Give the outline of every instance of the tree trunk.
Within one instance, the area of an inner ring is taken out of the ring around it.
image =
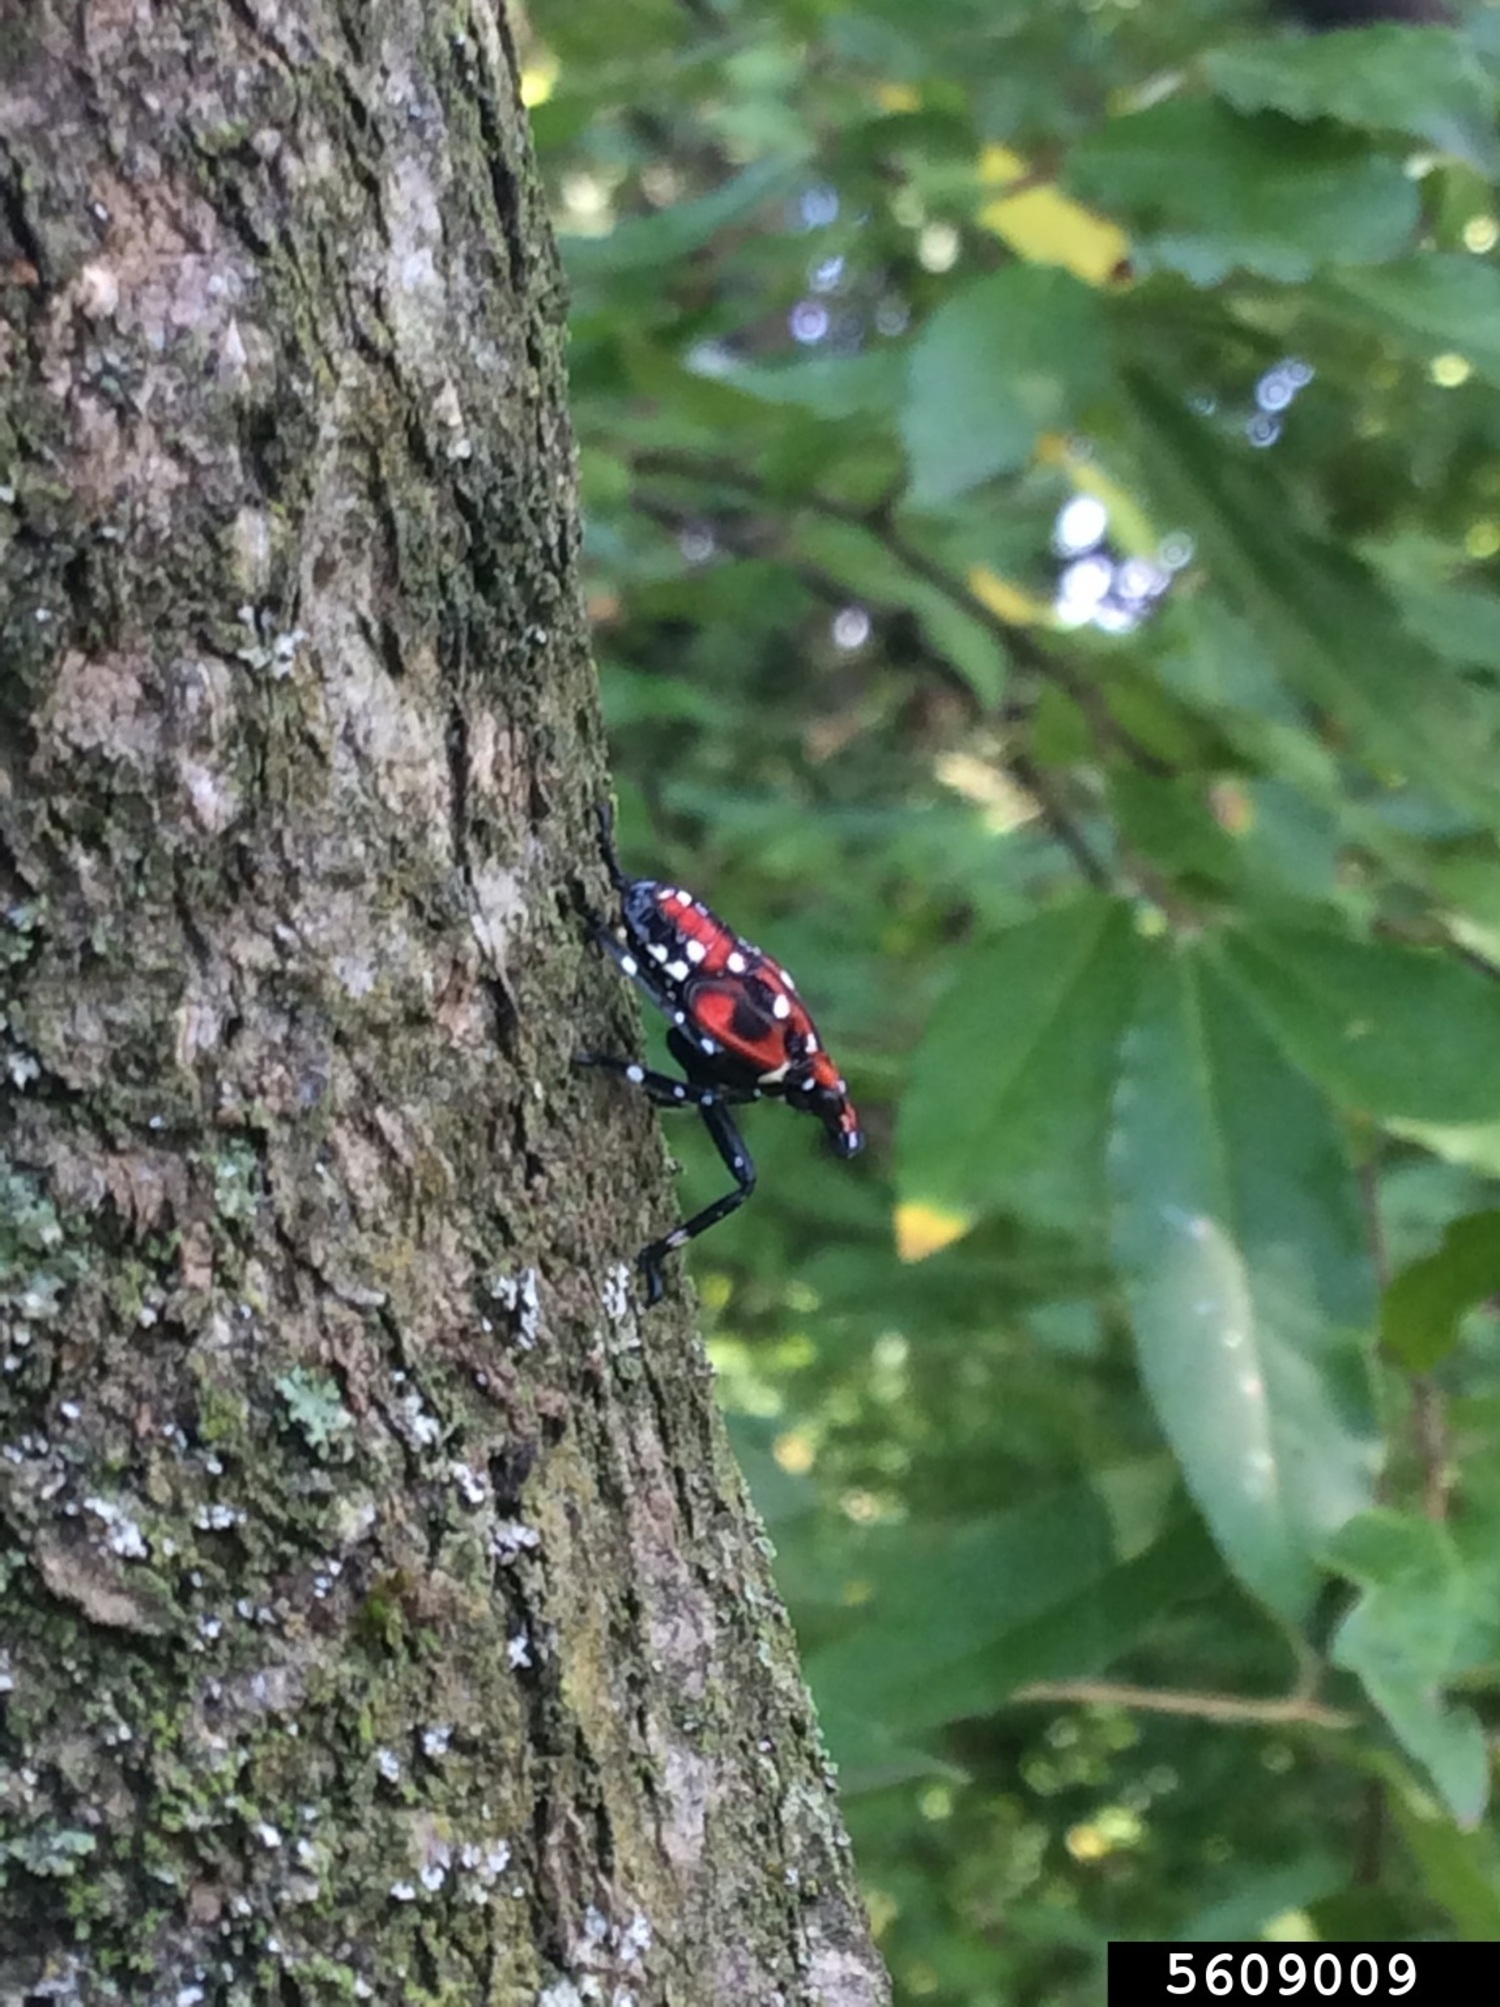
[[[0,1708],[0,2001],[657,2003],[850,2007],[886,1998],[792,1644],[713,1406],[706,1365],[681,1306],[643,1317],[621,1262],[674,1211],[652,1118],[569,1056],[632,1035],[620,980],[589,945],[585,912],[608,897],[590,826],[605,759],[575,577],[578,526],[563,392],[562,289],[524,133],[507,22],[483,0],[0,0],[0,948],[5,1155],[0,1172]]]

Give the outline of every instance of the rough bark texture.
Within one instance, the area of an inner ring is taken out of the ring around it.
[[[674,1206],[651,1117],[568,1063],[575,1046],[629,1040],[629,1009],[581,920],[606,894],[589,827],[604,760],[573,570],[578,539],[563,392],[562,291],[526,148],[505,18],[481,0],[0,0],[0,1062],[6,1071],[0,1225],[0,2001],[309,2002],[344,2000],[862,2007],[885,1998],[792,1646],[682,1307],[640,1318],[620,1262]]]

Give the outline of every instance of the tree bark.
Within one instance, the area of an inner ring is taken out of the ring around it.
[[[622,1261],[674,1211],[654,1120],[569,1056],[633,1036],[619,980],[589,946],[585,913],[608,898],[591,831],[605,760],[575,575],[578,535],[562,359],[563,290],[528,151],[506,18],[479,0],[0,0],[0,1060],[6,1073],[0,1203],[0,2001],[656,2003],[860,2007],[886,1998],[793,1647],[682,1303],[644,1319]]]

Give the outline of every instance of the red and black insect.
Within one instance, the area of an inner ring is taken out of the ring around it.
[[[598,810],[602,853],[621,904],[622,934],[596,920],[594,936],[619,967],[671,1021],[666,1042],[684,1077],[653,1071],[632,1060],[589,1052],[576,1054],[577,1064],[604,1068],[644,1091],[661,1108],[696,1109],[736,1185],[731,1191],[640,1251],[638,1261],[650,1305],[663,1294],[662,1260],[737,1209],[755,1189],[755,1166],[729,1109],[770,1095],[821,1120],[838,1155],[852,1157],[864,1144],[857,1113],[789,974],[682,888],[625,875],[615,851],[611,813],[603,806]]]

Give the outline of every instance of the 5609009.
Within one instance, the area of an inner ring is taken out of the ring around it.
[[[1500,1997],[1500,1945],[1474,1942],[1358,1943],[1289,1945],[1201,1942],[1190,1945],[1126,1940],[1108,1946],[1108,1997],[1111,2007],[1208,2007],[1209,2002],[1241,2007],[1241,2003],[1297,2003],[1297,2007],[1360,2007],[1360,2003],[1410,2002],[1412,2007],[1466,1997]]]
[[[1166,1994],[1182,1998],[1201,1992],[1215,1998],[1294,1998],[1305,1993],[1326,2000],[1348,1993],[1359,1999],[1394,1999],[1410,1993],[1416,1985],[1417,1967],[1412,1951],[1399,1949],[1378,1953],[1363,1949],[1349,1956],[1332,1949],[1311,1954],[1289,1951],[1268,1954],[1257,1950],[1219,1951],[1203,1962],[1192,1951],[1169,1952]]]

